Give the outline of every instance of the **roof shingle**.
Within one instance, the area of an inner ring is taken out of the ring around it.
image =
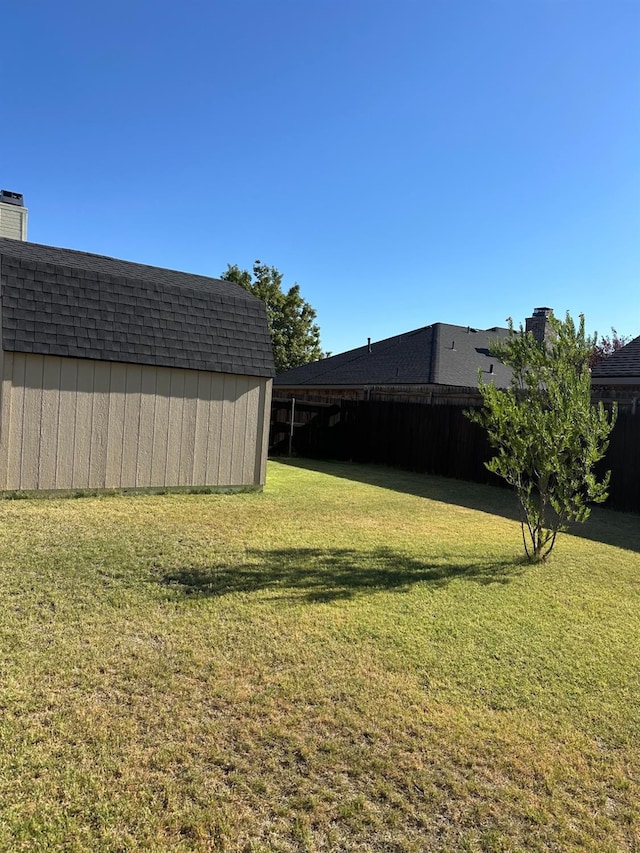
[[[614,379],[637,379],[640,383],[640,335],[626,345],[609,356],[603,361],[593,367],[592,372],[592,380],[595,384],[601,381],[608,382]]]
[[[0,238],[0,285],[2,293],[2,341],[4,350],[42,354],[87,357],[86,329],[91,329],[92,357],[106,360],[269,377],[274,375],[273,358],[264,303],[235,283],[71,250]]]
[[[276,377],[274,384],[279,387],[311,387],[320,388],[389,385],[421,385],[434,384],[467,387],[478,386],[478,371],[482,370],[486,381],[493,381],[500,387],[507,387],[512,372],[490,355],[491,341],[507,337],[509,330],[496,327],[488,330],[477,330],[470,327],[437,323],[361,347],[284,372]]]

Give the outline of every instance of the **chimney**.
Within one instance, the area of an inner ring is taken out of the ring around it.
[[[23,241],[27,240],[27,210],[23,204],[23,195],[18,193],[2,189],[0,192],[0,237],[6,237]]]
[[[549,318],[553,315],[553,309],[546,307],[539,307],[534,309],[532,317],[526,318],[525,332],[531,332],[536,340],[541,343],[548,339],[550,328]]]

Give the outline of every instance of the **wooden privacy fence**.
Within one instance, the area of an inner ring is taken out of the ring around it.
[[[640,415],[627,412],[618,414],[618,419],[610,437],[610,445],[605,457],[596,471],[600,474],[607,470],[611,470],[611,480],[608,499],[606,505],[626,512],[640,513]]]
[[[354,401],[338,400],[333,404],[295,403],[292,446],[295,454],[308,457],[390,465],[420,472],[473,480],[484,483],[498,481],[485,469],[484,462],[490,458],[490,450],[484,429],[466,419],[463,407],[452,405],[437,405],[398,401]],[[272,455],[287,453],[291,422],[291,401],[275,400],[272,407],[270,450]]]
[[[293,453],[307,457],[384,464],[414,471],[492,484],[503,482],[486,470],[485,463],[492,457],[492,450],[487,440],[485,430],[464,416],[464,407],[395,401],[352,401],[340,400],[332,404],[296,403],[292,441]],[[598,473],[612,470],[610,492],[607,506],[629,512],[640,512],[640,415],[619,414],[606,457],[598,467]],[[271,454],[287,453],[290,433],[291,401],[274,401],[272,412]]]

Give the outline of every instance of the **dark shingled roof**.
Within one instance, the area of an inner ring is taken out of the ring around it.
[[[385,385],[413,385],[434,384],[465,387],[473,387],[478,385],[478,370],[482,369],[484,381],[493,381],[500,387],[507,387],[511,377],[511,371],[489,354],[491,341],[508,337],[508,330],[496,327],[488,330],[477,330],[469,327],[437,323],[377,342],[350,351],[286,371],[276,377],[274,384],[279,387],[299,388],[304,386],[322,388]]]
[[[628,380],[632,379],[640,382],[640,335],[628,344],[613,353],[600,363],[594,366],[592,370],[592,380],[594,384],[602,383],[609,384],[618,379]]]
[[[8,351],[63,356],[269,377],[274,375],[272,347],[268,331],[264,303],[235,283],[71,250],[0,238],[0,282],[2,301],[2,347]]]

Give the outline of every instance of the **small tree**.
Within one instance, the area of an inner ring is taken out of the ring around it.
[[[236,265],[229,265],[220,278],[239,284],[265,302],[268,324],[273,346],[274,358],[277,373],[315,361],[324,356],[320,344],[320,330],[315,321],[317,312],[301,297],[299,284],[295,284],[286,292],[282,290],[283,275],[274,267],[270,267],[256,260],[253,266],[253,275],[247,270],[242,270]]]
[[[615,421],[616,409],[609,415],[602,405],[592,406],[589,362],[596,340],[585,337],[584,318],[581,314],[578,328],[567,312],[565,321],[550,317],[552,334],[549,341],[539,343],[531,333],[515,332],[511,321],[509,338],[492,346],[491,353],[514,371],[509,389],[500,389],[479,379],[484,408],[468,412],[468,417],[486,428],[490,444],[498,452],[487,464],[488,469],[504,479],[515,488],[521,513],[522,536],[526,555],[532,562],[545,560],[553,549],[558,531],[565,529],[568,521],[585,521],[590,513],[589,503],[601,503],[607,498],[609,471],[599,483],[593,472],[594,466],[604,455],[608,446],[608,437]]]
[[[610,335],[603,336],[598,343],[594,343],[594,348],[591,354],[589,363],[591,368],[605,360],[616,351],[622,348],[631,341],[631,336],[619,335],[612,326]]]

